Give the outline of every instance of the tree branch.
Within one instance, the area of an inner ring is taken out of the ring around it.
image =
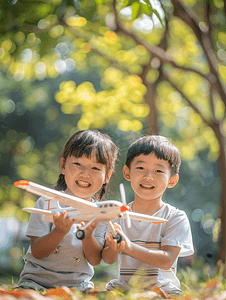
[[[206,75],[201,72],[198,70],[192,68],[180,66],[173,60],[169,54],[160,47],[151,45],[148,43],[143,39],[139,37],[133,32],[127,29],[126,29],[122,26],[117,13],[116,9],[114,9],[116,14],[115,18],[116,24],[116,32],[120,32],[127,36],[128,36],[133,39],[136,43],[142,45],[153,55],[157,57],[164,63],[168,63],[172,65],[173,67],[186,71],[193,72],[199,75],[207,80],[214,89],[216,89],[212,74]]]
[[[210,34],[209,30],[202,30],[199,25],[200,25],[200,21],[197,15],[189,8],[185,4],[179,0],[171,0],[174,7],[174,15],[181,19],[184,22],[192,29],[196,36],[200,44],[208,62],[210,70],[209,76],[209,80],[211,87],[217,91],[226,106],[226,95],[225,90],[219,78],[217,64],[217,60],[214,51],[212,47]]]
[[[181,94],[181,95],[192,108],[201,118],[204,123],[211,127],[213,126],[212,122],[209,122],[202,113],[190,100],[180,88],[173,83],[169,76],[165,73],[163,73],[163,78],[164,76],[165,80],[169,82],[173,88]]]
[[[38,25],[29,25],[25,23],[23,23],[23,24],[19,22],[14,18],[12,13],[8,13],[8,23],[5,27],[5,29],[9,30],[12,28],[16,27],[20,30],[26,32],[31,32],[37,34],[41,34],[47,32],[52,29],[52,28],[58,24],[59,24],[58,19],[57,21],[53,23],[49,26],[44,29],[40,29],[36,26]]]
[[[122,71],[128,73],[126,74],[130,74],[129,70],[125,67],[119,64],[118,61],[111,58],[104,53],[100,51],[99,50],[98,48],[93,45],[88,37],[81,33],[73,27],[68,25],[66,21],[65,16],[61,21],[62,24],[70,29],[76,37],[81,38],[91,46],[92,52],[93,52],[106,59],[114,66]]]

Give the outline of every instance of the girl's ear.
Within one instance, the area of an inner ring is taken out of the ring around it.
[[[108,183],[112,175],[112,170],[109,170],[107,174],[106,173],[105,183]]]
[[[130,170],[127,165],[124,165],[123,170],[123,174],[125,179],[129,181],[130,181]]]
[[[168,184],[168,188],[172,188],[176,185],[179,180],[179,175],[177,174],[173,176],[170,178],[170,180]]]
[[[65,164],[65,159],[62,157],[60,160],[61,172],[64,176],[65,174],[64,175]]]

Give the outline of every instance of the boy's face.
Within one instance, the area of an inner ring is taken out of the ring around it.
[[[154,153],[150,153],[152,154],[146,155],[142,154],[134,158],[131,163],[130,168],[124,165],[123,172],[124,176],[127,180],[131,181],[131,186],[135,193],[135,199],[146,200],[152,200],[161,201],[163,193],[164,193],[167,187],[171,188],[176,185],[179,179],[178,175],[171,176],[171,170],[170,165],[168,161],[157,158]]]

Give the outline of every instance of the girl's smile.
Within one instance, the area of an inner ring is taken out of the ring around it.
[[[70,156],[67,157],[66,162],[62,157],[61,162],[62,174],[65,175],[65,180],[67,184],[67,188],[66,192],[72,195],[74,195],[83,199],[91,201],[91,196],[101,189],[102,185],[108,181],[106,170],[106,165],[99,163],[96,158],[94,152],[92,152],[90,158],[84,155],[80,157]]]
[[[81,181],[76,181],[76,183],[79,187],[80,186],[84,188],[86,188],[92,185],[88,182],[84,181],[79,180]]]

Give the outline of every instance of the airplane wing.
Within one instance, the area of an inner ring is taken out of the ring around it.
[[[86,211],[93,211],[98,208],[96,204],[68,194],[37,184],[30,181],[24,180],[20,180],[15,182],[14,181],[14,185],[19,188],[23,189],[29,192],[36,194],[36,195],[45,197],[47,199],[53,199],[60,202],[61,203],[74,208]]]
[[[47,210],[40,209],[34,208],[22,208],[23,211],[26,211],[32,213],[36,213],[51,216],[49,215],[54,215],[53,213]]]
[[[169,222],[165,219],[161,218],[148,215],[137,213],[129,211],[127,211],[127,215],[128,213],[130,218],[135,220],[142,221],[151,222],[156,224],[159,223],[164,223]],[[122,217],[126,219],[126,215],[124,213]]]

